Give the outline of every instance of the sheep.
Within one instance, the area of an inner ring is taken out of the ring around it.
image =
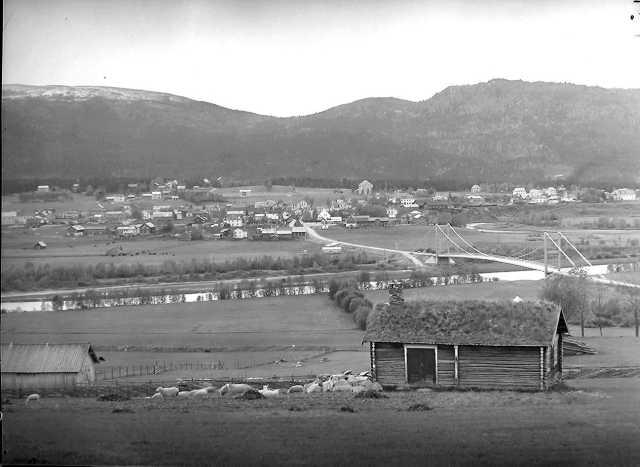
[[[261,394],[266,398],[279,397],[281,393],[279,389],[274,389],[276,390],[269,389],[267,385],[264,385],[262,390],[259,390],[260,394]]]
[[[167,388],[159,387],[156,389],[156,393],[161,393],[163,397],[175,397],[179,394],[179,389],[176,387],[169,387]]]
[[[161,392],[157,392],[150,396],[150,399],[162,399],[164,398],[162,393]]]
[[[241,384],[227,383],[217,390],[222,397],[226,394],[235,395],[241,394],[249,390],[254,389],[250,385],[246,384]]]
[[[314,382],[307,387],[306,392],[309,393],[322,392],[322,387],[318,382]]]
[[[27,404],[28,406],[29,402],[38,401],[41,397],[39,394],[35,393],[27,396],[25,403],[26,406]]]
[[[193,396],[192,391],[179,391],[177,395],[178,398],[189,398]]]
[[[204,397],[208,396],[209,392],[208,388],[201,388],[203,389],[198,389],[190,391],[190,395],[193,397],[197,397],[204,396]]]
[[[306,391],[305,390],[304,386],[300,385],[294,385],[289,388],[287,392],[290,394],[293,393],[302,392]]]

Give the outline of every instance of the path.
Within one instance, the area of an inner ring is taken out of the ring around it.
[[[416,266],[421,268],[425,266],[415,255],[410,252],[402,250],[392,249],[372,246],[341,241],[331,239],[320,235],[312,228],[308,225],[303,223],[304,226],[308,234],[310,239],[325,243],[336,243],[334,244],[349,246],[357,248],[366,249],[388,253],[399,254],[406,258]]]

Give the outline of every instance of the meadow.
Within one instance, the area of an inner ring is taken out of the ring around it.
[[[544,393],[498,392],[395,392],[382,399],[357,399],[345,393],[297,394],[260,401],[243,401],[211,395],[208,399],[151,401],[142,399],[119,402],[100,402],[93,399],[67,398],[46,398],[27,407],[20,399],[3,403],[3,461],[9,463],[165,465],[557,465],[636,465],[640,463],[639,429],[637,421],[640,417],[640,378],[570,380],[565,391]]]
[[[239,241],[227,240],[187,241],[175,239],[155,238],[140,238],[132,240],[117,240],[79,237],[75,238],[65,236],[65,226],[45,226],[35,230],[29,229],[22,231],[2,230],[2,265],[23,265],[27,263],[59,265],[90,264],[100,262],[118,264],[132,264],[159,265],[168,260],[172,260],[177,262],[207,259],[219,262],[241,257],[250,258],[267,255],[275,257],[291,257],[320,251],[320,245],[305,240],[285,241]],[[123,256],[107,256],[106,252],[114,247],[120,247],[130,255]],[[47,249],[39,250],[32,248],[37,241],[44,241],[47,245]]]

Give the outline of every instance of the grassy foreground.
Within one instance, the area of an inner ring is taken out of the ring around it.
[[[214,396],[203,400],[100,402],[90,399],[45,399],[28,407],[20,400],[4,406],[3,438],[4,462],[76,464],[216,465],[638,465],[640,461],[640,426],[640,378],[572,381],[575,391],[549,393],[483,392],[432,392],[390,393],[387,399],[356,399],[350,394],[289,395],[277,400],[241,401]],[[353,411],[343,411],[348,405]]]

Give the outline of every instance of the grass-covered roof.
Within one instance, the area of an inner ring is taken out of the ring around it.
[[[503,346],[543,346],[550,345],[557,328],[560,327],[560,332],[567,332],[566,324],[557,305],[544,302],[515,302],[474,301],[417,301],[394,305],[385,304],[376,306],[368,318],[364,341],[373,342],[391,342],[427,344],[480,345]]]

